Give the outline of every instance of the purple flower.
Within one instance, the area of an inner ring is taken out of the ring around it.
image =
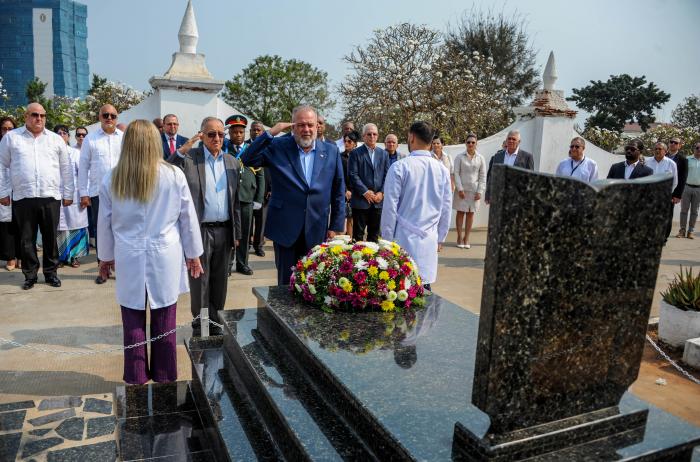
[[[353,264],[352,260],[348,261],[349,260],[346,260],[341,263],[339,270],[341,274],[348,274],[352,272],[354,267]]]
[[[354,275],[354,278],[357,283],[362,284],[366,281],[367,275],[364,271],[360,271]]]

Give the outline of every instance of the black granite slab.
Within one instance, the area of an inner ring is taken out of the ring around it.
[[[138,462],[211,462],[217,460],[212,452],[207,450],[208,451],[198,451],[200,452],[182,454],[160,457],[146,459]]]
[[[72,417],[76,416],[75,408],[70,408],[65,410],[27,420],[29,423],[36,427],[42,426],[50,423],[66,419]]]
[[[0,435],[0,461],[14,461],[16,457],[20,447],[22,437],[22,433],[11,433],[7,434]]]
[[[53,429],[49,428],[41,428],[43,429],[38,429],[30,430],[28,433],[33,436],[43,436],[50,432]]]
[[[82,398],[78,396],[62,396],[60,397],[55,397],[44,399],[40,402],[38,408],[40,411],[56,409],[62,409],[74,407],[80,407],[83,403]]]
[[[93,398],[86,398],[85,403],[83,407],[83,412],[91,412],[109,415],[112,414],[112,409],[113,405],[112,401],[105,400]]]
[[[89,439],[111,434],[114,432],[116,425],[116,418],[112,416],[107,417],[103,417],[91,418],[87,420],[87,429],[86,438]]]
[[[118,386],[115,393],[116,411],[117,417],[122,418],[148,416],[171,413],[191,411],[195,409],[193,399],[190,392],[188,383],[184,381],[169,383],[154,383],[146,385],[136,386],[130,385]]]
[[[479,437],[485,436],[490,424],[488,416],[469,401],[472,391],[478,322],[477,316],[435,295],[428,297],[425,312],[407,331],[404,339],[388,346],[376,325],[385,325],[387,331],[403,324],[381,313],[348,316],[342,313],[326,313],[303,305],[292,298],[285,287],[254,288],[261,303],[270,306],[267,321],[278,323],[276,333],[303,365],[313,365],[312,369],[322,374],[308,375],[328,390],[341,390],[345,400],[337,400],[334,404],[356,413],[356,420],[371,419],[377,427],[376,439],[388,435],[405,449],[410,458],[421,460],[450,460],[453,456],[452,450],[454,426],[458,421]],[[631,445],[615,448],[616,459],[631,459],[662,450],[685,450],[700,442],[700,429],[648,404],[626,391],[619,405],[620,413],[629,414],[648,409],[649,413],[643,439]],[[349,335],[356,337],[349,347],[343,349]],[[355,348],[364,343],[366,348]]]
[[[107,441],[104,442],[57,450],[48,452],[46,460],[49,462],[111,462],[118,460],[116,441]]]
[[[26,410],[20,410],[18,411],[7,412],[0,414],[0,431],[6,431],[19,430],[22,428],[26,414]]]
[[[36,407],[34,401],[29,400],[25,401],[0,404],[0,413],[3,412],[22,409],[27,409]]]
[[[55,430],[58,435],[68,440],[79,441],[83,439],[83,437],[85,422],[83,417],[73,417],[65,420],[58,425]]]
[[[64,442],[63,438],[53,437],[49,438],[25,442],[21,456],[24,459],[44,451],[50,448],[58,445]]]
[[[208,448],[199,414],[195,411],[189,411],[123,419],[119,419],[119,440],[120,456],[124,462],[129,461],[201,451]]]

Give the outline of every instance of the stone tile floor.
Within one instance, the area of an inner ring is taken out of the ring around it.
[[[0,268],[0,337],[37,347],[74,351],[112,348],[121,345],[121,322],[119,308],[115,300],[113,280],[99,287],[93,282],[97,272],[94,254],[83,260],[84,264],[79,269],[63,268],[58,272],[64,284],[58,290],[45,285],[42,280],[30,291],[21,291],[22,271],[8,272]],[[121,352],[77,357],[36,352],[7,345],[0,345],[0,404],[68,395],[73,396],[114,393],[117,386],[122,384],[122,356]],[[437,293],[473,312],[479,312],[482,285],[486,230],[481,228],[473,233],[471,250],[464,250],[454,247],[455,233],[451,232],[439,259],[438,280],[432,287]],[[683,378],[647,347],[638,380],[632,387],[633,392],[666,410],[700,426],[700,387]],[[256,271],[253,276],[234,275],[229,278],[227,309],[249,308],[257,305],[250,288],[257,286],[274,285],[276,281],[272,245],[267,245],[264,259],[250,254],[250,266]],[[659,293],[673,277],[679,265],[700,267],[700,237],[694,240],[670,238],[663,252],[652,309],[652,318],[658,314]],[[192,370],[182,341],[191,335],[190,327],[178,331],[178,372],[180,380],[190,380]],[[187,325],[191,317],[189,311],[189,295],[180,297],[177,319],[178,325]],[[668,381],[666,386],[655,385],[655,380],[660,377]]]

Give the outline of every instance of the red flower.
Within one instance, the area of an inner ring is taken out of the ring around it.
[[[354,278],[357,283],[362,284],[366,281],[367,275],[364,271],[360,271],[354,275]]]
[[[396,278],[398,275],[398,271],[393,268],[390,268],[387,270],[391,279]]]

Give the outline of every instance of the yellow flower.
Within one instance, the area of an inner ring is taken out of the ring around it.
[[[413,267],[410,261],[408,262],[405,263],[405,264],[409,269],[413,269]]]
[[[381,309],[386,312],[389,311],[393,311],[395,307],[394,302],[386,300],[384,300],[381,304]]]
[[[417,276],[416,281],[417,285],[420,285],[418,286],[422,285],[420,276]]]
[[[376,251],[368,247],[366,247],[362,249],[362,253],[366,255],[373,255],[377,252]]]
[[[378,268],[374,266],[370,266],[367,271],[370,276],[376,276],[378,272]]]
[[[383,280],[387,280],[389,279],[389,275],[387,271],[381,271],[379,274],[379,279]]]
[[[399,252],[398,247],[393,247],[392,250],[391,250],[394,255],[397,256],[399,255]]]
[[[313,263],[314,262],[310,259],[307,259],[304,263],[304,268],[306,268],[310,267]]]
[[[322,247],[318,249],[319,255],[321,255],[325,253],[326,251],[326,247]]]
[[[348,283],[343,285],[342,288],[345,292],[351,292],[353,288],[352,284],[349,281]]]
[[[301,272],[300,277],[302,282],[306,282],[306,276],[304,272]]]
[[[387,284],[387,288],[390,290],[394,290],[396,288],[396,284],[394,280],[390,280]]]
[[[341,340],[346,341],[350,338],[350,334],[348,330],[345,330],[341,332],[339,338]]]
[[[331,247],[331,252],[335,255],[336,255],[340,254],[343,250],[342,246],[338,245],[334,245],[336,246]]]

